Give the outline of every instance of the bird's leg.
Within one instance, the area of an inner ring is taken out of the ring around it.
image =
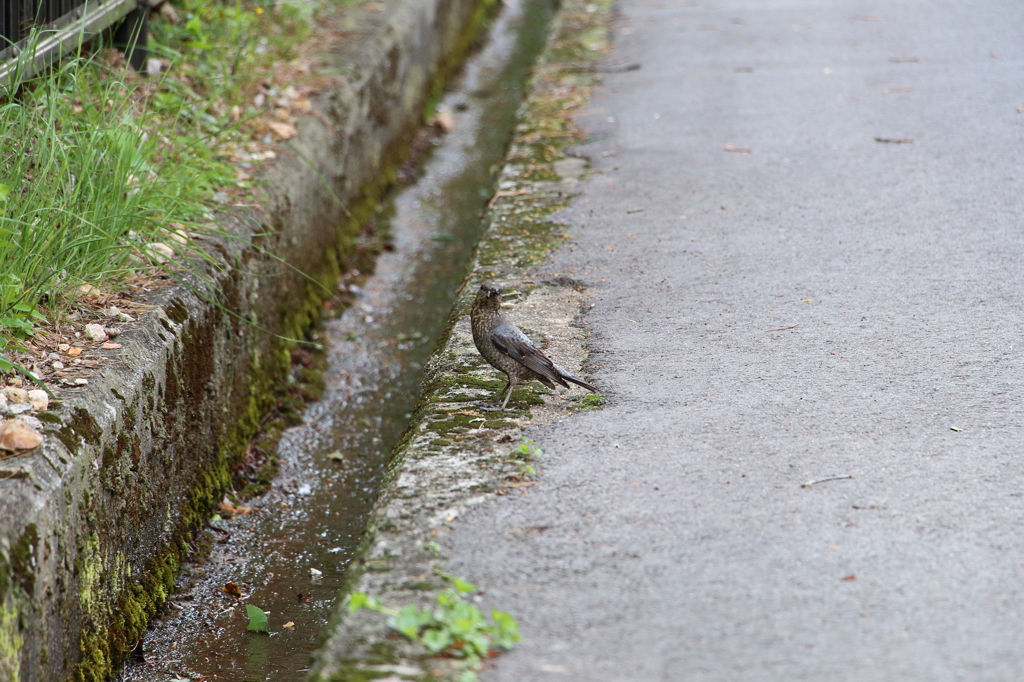
[[[502,397],[511,385],[511,381],[507,381],[504,387],[499,392],[495,397],[492,404],[496,406],[501,402]]]
[[[509,389],[507,388],[512,385],[512,381],[505,381],[505,388],[499,391],[495,398],[493,402],[489,402],[497,409],[499,404],[502,400],[502,396],[505,395],[505,391]],[[506,378],[509,376],[505,374]]]
[[[501,406],[501,410],[505,410],[508,402],[518,382],[518,377],[514,374],[510,374],[509,379],[508,392]]]

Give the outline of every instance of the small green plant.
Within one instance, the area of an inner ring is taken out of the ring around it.
[[[491,611],[491,624],[478,609],[465,598],[477,590],[476,585],[441,571],[435,572],[449,582],[451,586],[436,595],[436,606],[432,609],[411,604],[399,609],[384,606],[375,598],[361,592],[351,593],[348,608],[350,613],[365,608],[388,615],[387,625],[410,640],[424,645],[434,655],[445,654],[464,662],[458,682],[470,682],[477,679],[476,674],[480,667],[482,659],[497,650],[510,650],[520,638],[517,621],[507,613],[496,609]]]
[[[525,440],[511,453],[514,458],[526,461],[537,459],[543,456],[543,451],[534,445],[534,441],[530,440]]]
[[[535,445],[533,440],[525,440],[516,447],[510,454],[511,458],[520,462],[520,470],[523,475],[532,475],[536,473],[536,468],[530,463],[543,456],[543,450]]]

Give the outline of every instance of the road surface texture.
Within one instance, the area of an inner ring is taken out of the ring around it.
[[[622,1],[613,52],[609,71],[580,120],[592,139],[582,150],[595,169],[562,217],[575,238],[541,270],[573,276],[588,287],[593,307],[584,318],[592,334],[591,376],[610,406],[530,433],[544,451],[538,485],[468,512],[442,542],[450,570],[487,590],[482,603],[517,615],[525,639],[481,675],[489,682],[821,681],[1008,681],[1024,679],[1024,174],[1023,9],[1015,2]]]

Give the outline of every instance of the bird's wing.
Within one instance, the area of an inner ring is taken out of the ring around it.
[[[529,369],[542,376],[550,378],[562,385],[567,387],[559,372],[556,371],[553,362],[534,346],[525,334],[512,324],[501,324],[491,332],[490,339],[496,348]]]

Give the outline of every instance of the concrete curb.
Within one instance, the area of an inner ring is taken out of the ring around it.
[[[565,273],[545,273],[535,270],[548,253],[571,236],[548,217],[565,205],[587,168],[586,160],[565,155],[568,147],[582,139],[570,117],[585,101],[594,82],[595,64],[608,48],[611,1],[566,0],[552,26],[502,174],[475,263],[461,291],[447,328],[424,374],[424,396],[394,456],[387,481],[375,509],[358,560],[352,564],[351,587],[397,609],[410,603],[429,608],[446,582],[436,574],[441,561],[433,541],[466,508],[525,489],[531,476],[524,464],[509,454],[519,444],[523,425],[548,423],[596,406],[580,389],[539,398],[533,386],[517,390],[507,412],[488,412],[480,408],[504,383],[477,353],[472,341],[467,314],[479,283],[490,280],[503,284],[517,323],[559,363],[573,373],[586,366],[586,331],[577,318],[585,306],[583,289]],[[420,679],[453,679],[466,672],[454,658],[430,657],[424,646],[393,636],[380,613],[364,610],[349,614],[346,602],[340,602],[311,676],[311,680]]]
[[[216,274],[213,285],[223,306],[258,326],[247,324],[183,286],[154,291],[150,303],[158,307],[120,335],[120,351],[86,350],[103,368],[86,388],[64,391],[49,412],[41,413],[46,437],[42,449],[2,461],[0,532],[0,681],[102,680],[109,678],[135,645],[158,606],[167,598],[183,556],[230,483],[232,469],[245,457],[249,440],[259,431],[261,418],[287,390],[292,344],[279,337],[300,338],[318,316],[326,291],[281,264],[280,258],[330,286],[374,249],[360,232],[423,116],[425,107],[474,40],[492,0],[389,0],[378,13],[351,10],[351,34],[362,37],[333,45],[326,71],[339,82],[316,101],[317,115],[302,120],[299,133],[264,180],[271,194],[265,216],[244,208],[222,217],[223,226],[238,238],[213,246],[230,268]]]

